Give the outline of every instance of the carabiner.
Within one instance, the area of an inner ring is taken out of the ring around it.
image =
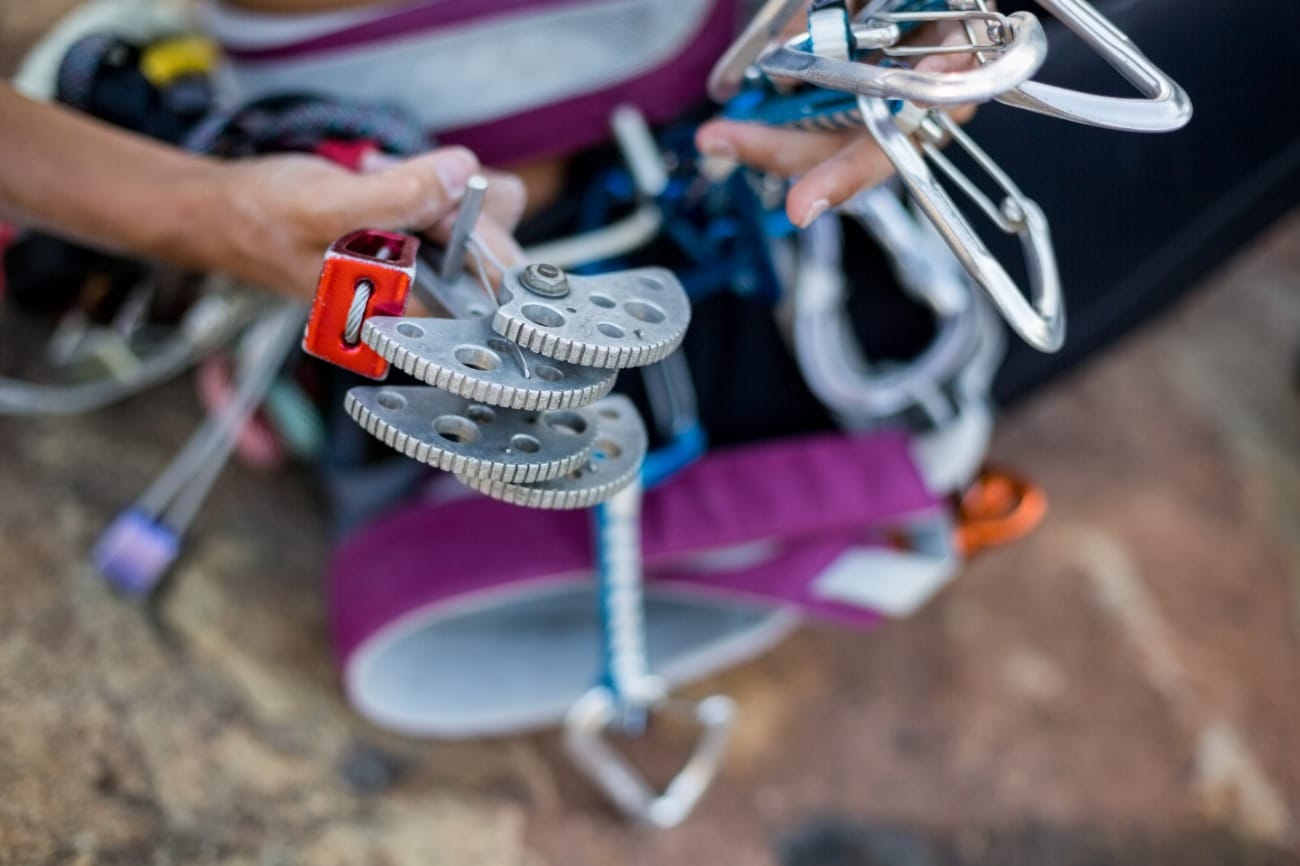
[[[743,32],[728,48],[711,70],[707,87],[710,98],[719,103],[725,103],[740,92],[749,70],[780,35],[784,27],[806,4],[806,0],[767,0],[750,21]]]
[[[887,102],[860,96],[857,101],[865,126],[894,165],[903,184],[972,277],[983,287],[1009,325],[1029,344],[1046,353],[1060,350],[1065,338],[1065,309],[1048,223],[1041,209],[943,112],[906,105],[897,118]],[[1031,299],[1027,299],[986,246],[925,163],[927,156],[1003,230],[1021,238],[1029,273]],[[940,152],[939,146],[945,136],[964,149],[1007,195],[997,206]]]
[[[1125,131],[1154,133],[1174,131],[1186,125],[1192,117],[1193,107],[1187,92],[1151,61],[1123,32],[1085,0],[1038,0],[1039,4],[1051,12],[1068,28],[1141,93],[1143,99],[1106,96],[1030,81],[997,97],[999,102],[1056,118],[1098,127]],[[972,0],[983,10],[987,8],[984,0]]]
[[[874,363],[864,352],[847,318],[845,283],[841,262],[842,241],[836,215],[826,214],[800,234],[799,276],[794,297],[793,343],[797,360],[812,391],[844,423],[854,429],[874,427],[918,410],[937,426],[948,422],[955,413],[952,400],[944,396],[980,348],[979,310],[961,268],[946,249],[933,250],[939,241],[896,198],[888,187],[877,187],[857,195],[839,211],[859,221],[891,259],[897,277],[906,292],[929,306],[936,316],[936,333],[930,345],[912,361],[895,364]]]
[[[650,713],[670,715],[694,724],[701,732],[686,763],[662,790],[656,790],[643,775],[608,743],[604,734],[620,722],[620,708],[607,687],[597,686],[586,692],[568,711],[564,719],[563,744],[574,765],[627,817],[661,829],[676,827],[688,817],[708,789],[722,765],[737,713],[735,701],[723,695],[711,695],[697,702],[664,698],[647,707]]]
[[[758,69],[768,76],[791,78],[807,84],[862,96],[893,98],[934,105],[952,105],[984,102],[997,97],[1025,83],[1040,69],[1047,56],[1047,41],[1038,19],[1030,13],[1018,12],[1005,17],[1005,47],[999,50],[998,56],[969,71],[944,73],[920,71],[903,67],[883,66],[833,58],[799,47],[799,36],[757,60]]]
[[[968,558],[982,551],[1007,544],[1024,537],[1038,527],[1046,516],[1048,505],[1046,495],[1040,487],[1012,472],[985,468],[958,499],[959,523],[956,532],[956,545],[962,556]]]

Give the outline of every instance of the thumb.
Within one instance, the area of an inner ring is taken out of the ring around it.
[[[350,215],[357,223],[381,229],[420,231],[433,225],[455,209],[464,195],[469,177],[481,169],[477,158],[465,148],[454,147],[435,150],[423,155],[402,161],[374,173],[350,175]]]

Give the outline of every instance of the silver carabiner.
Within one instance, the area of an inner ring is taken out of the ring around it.
[[[1064,342],[1066,313],[1048,222],[1042,211],[951,118],[941,112],[906,105],[902,116],[897,119],[885,101],[859,96],[858,105],[865,126],[894,165],[903,184],[972,277],[985,290],[1009,325],[1028,343],[1043,352],[1057,352]],[[928,156],[999,228],[1020,238],[1029,272],[1030,294],[1028,299],[989,250],[925,163]],[[1005,193],[1003,200],[996,205],[939,150],[945,136],[968,153]]]
[[[1032,13],[1018,12],[1005,17],[1003,28],[1005,44],[994,58],[967,72],[928,72],[902,67],[888,67],[828,57],[797,47],[797,38],[759,58],[756,65],[765,75],[795,79],[807,84],[857,95],[900,99],[932,105],[955,105],[989,101],[1025,83],[1042,67],[1047,55],[1047,40],[1039,21]],[[988,45],[979,50],[987,51],[1000,46]],[[929,50],[921,53],[943,53]]]
[[[931,104],[960,104],[986,101],[1026,81],[1041,68],[1047,53],[1046,38],[1037,17],[1024,11],[1004,17],[984,10],[952,13],[951,17],[995,17],[1002,43],[983,46],[982,51],[999,50],[998,57],[971,71],[959,73],[932,73],[853,62],[846,57],[829,57],[797,47],[808,41],[809,33],[781,44],[780,35],[786,24],[807,5],[799,0],[768,0],[714,67],[709,77],[709,94],[715,101],[725,102],[739,92],[749,69],[756,65],[764,74],[795,79],[816,86],[857,94],[904,99]],[[896,22],[881,20],[882,27],[869,25],[852,31],[865,48],[900,50],[893,47],[899,33]],[[951,13],[931,13],[897,13],[901,22],[922,14],[929,20]],[[942,47],[918,52],[903,47],[902,53],[944,53],[954,49]]]
[[[1190,121],[1193,111],[1191,100],[1184,89],[1150,60],[1127,35],[1085,0],[1038,0],[1039,4],[1048,10],[1133,86],[1144,98],[1130,98],[1106,96],[1030,81],[997,97],[999,102],[1056,118],[1098,127],[1133,132],[1169,132],[1182,128]],[[968,0],[983,10],[987,10],[986,0]]]
[[[714,695],[697,702],[663,699],[645,707],[648,712],[670,714],[697,724],[702,732],[687,762],[662,791],[657,792],[639,772],[609,744],[604,735],[606,731],[617,726],[620,720],[620,707],[608,687],[596,686],[579,698],[565,715],[563,740],[566,751],[576,766],[628,817],[664,829],[678,826],[688,817],[709,787],[721,766],[736,716],[736,704],[726,696]]]
[[[806,0],[767,0],[754,16],[741,34],[727,49],[711,70],[707,87],[710,98],[719,103],[725,103],[740,92],[748,71],[773,44],[779,37],[786,24],[806,5]]]

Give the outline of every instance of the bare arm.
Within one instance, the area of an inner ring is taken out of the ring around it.
[[[229,163],[190,154],[99,122],[62,107],[35,102],[0,83],[0,213],[8,219],[67,235],[98,246],[164,260],[183,266],[218,271],[289,294],[306,295],[312,290],[324,250],[339,236],[355,228],[432,229],[435,235],[459,202],[467,177],[481,168],[472,154],[462,148],[444,148],[409,160],[381,163],[373,173],[357,175],[312,156],[286,154]],[[522,184],[496,182],[482,229],[506,259],[518,257],[508,234],[523,208]]]
[[[188,228],[201,225],[204,213],[212,207],[218,177],[215,163],[112,128],[63,108],[30,101],[6,85],[0,84],[0,197],[0,208],[12,219],[64,233],[103,246],[170,258],[200,259],[202,255],[193,243],[185,243]]]

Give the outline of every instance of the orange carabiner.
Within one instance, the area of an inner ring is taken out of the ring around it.
[[[961,496],[957,505],[958,526],[956,533],[956,544],[962,555],[968,558],[981,551],[1006,544],[1024,537],[1034,530],[1044,519],[1047,509],[1047,498],[1043,490],[1026,479],[1004,470],[985,468]]]

